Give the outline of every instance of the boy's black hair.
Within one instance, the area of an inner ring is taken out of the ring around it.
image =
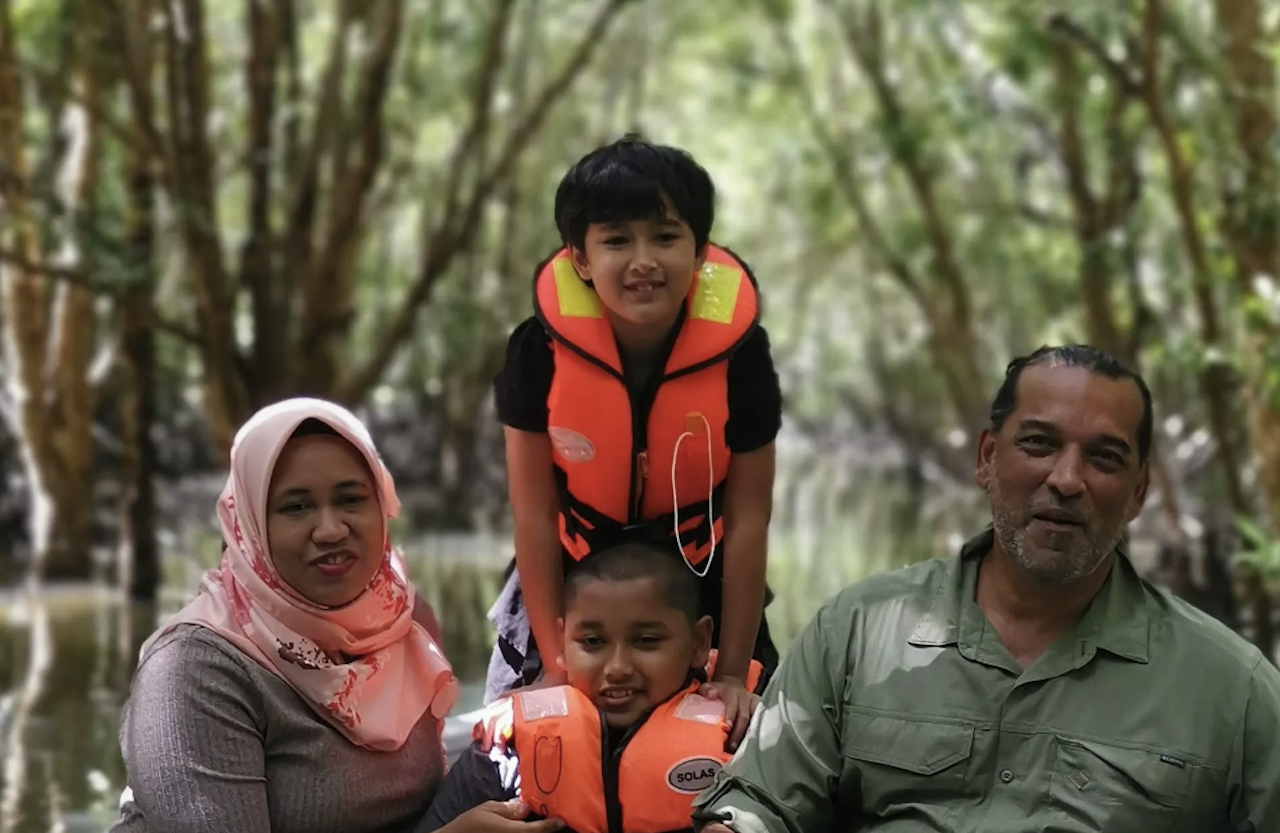
[[[566,611],[570,609],[579,590],[592,581],[624,581],[645,578],[657,578],[663,586],[663,599],[672,608],[686,615],[691,624],[698,620],[700,611],[700,585],[697,577],[689,568],[673,542],[669,544],[646,540],[636,540],[616,544],[591,555],[576,564],[566,576],[564,584],[564,606]]]
[[[698,252],[702,251],[709,241],[714,219],[715,187],[710,175],[686,152],[677,148],[650,143],[633,132],[612,143],[593,150],[573,165],[561,180],[555,196],[555,221],[564,245],[583,249],[588,226],[595,223],[627,222],[666,216],[664,196],[692,231]]]
[[[1071,344],[1056,346],[1043,346],[1028,355],[1015,358],[1007,365],[1005,377],[990,407],[990,430],[998,433],[1017,406],[1017,385],[1023,371],[1032,366],[1048,363],[1069,367],[1078,367],[1114,380],[1128,379],[1138,387],[1143,403],[1143,411],[1136,433],[1137,450],[1140,462],[1145,462],[1149,455],[1152,443],[1154,421],[1152,395],[1146,382],[1140,374],[1125,365],[1110,353],[1088,345]]]

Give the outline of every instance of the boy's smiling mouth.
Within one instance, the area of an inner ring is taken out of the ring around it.
[[[623,287],[625,291],[634,296],[641,299],[650,297],[665,286],[666,281],[656,278],[647,278],[643,279],[630,281],[625,283]]]
[[[601,690],[599,694],[600,707],[612,710],[625,708],[631,705],[643,694],[642,690],[634,687],[612,686]]]

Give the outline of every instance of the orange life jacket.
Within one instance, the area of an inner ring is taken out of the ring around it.
[[[700,697],[696,681],[633,726],[613,750],[608,749],[606,722],[587,695],[567,685],[517,692],[489,706],[487,719],[477,724],[475,737],[488,736],[500,750],[513,746],[517,756],[518,797],[540,816],[561,818],[573,833],[663,833],[691,828],[691,802],[731,755],[723,750],[729,731],[721,702]],[[750,686],[758,677],[761,665],[753,660]]]
[[[691,565],[703,562],[723,536],[720,514],[730,455],[724,431],[728,416],[727,360],[759,323],[759,301],[755,282],[746,265],[728,250],[709,243],[705,263],[691,285],[677,335],[663,369],[639,396],[632,397],[626,384],[615,336],[595,291],[581,279],[564,248],[539,268],[535,281],[535,313],[552,337],[554,375],[548,399],[548,428],[561,489],[560,537],[567,552],[578,561],[606,544],[623,528],[644,525],[673,530],[674,514],[678,508],[681,549]]]

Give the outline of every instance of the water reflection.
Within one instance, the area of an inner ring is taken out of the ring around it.
[[[27,669],[21,686],[8,696],[5,710],[8,714],[3,751],[3,787],[0,791],[0,833],[12,833],[17,826],[28,773],[28,757],[25,734],[34,707],[44,689],[52,657],[52,650],[47,611],[42,604],[31,609],[27,628],[29,635],[27,657]]]
[[[33,833],[55,829],[76,830],[103,830],[113,812],[124,774],[116,734],[119,710],[135,665],[138,648],[154,626],[155,609],[117,604],[110,595],[90,587],[53,589],[35,598],[18,592],[5,597],[0,623],[0,690],[7,691],[0,712],[0,756],[3,762],[0,790],[0,832]]]
[[[0,779],[0,833],[103,832],[114,822],[125,777],[118,741],[119,719],[142,643],[153,632],[158,620],[156,607],[123,603],[107,592],[89,587],[51,589],[36,597],[0,590]],[[477,707],[483,684],[465,684],[459,710]]]

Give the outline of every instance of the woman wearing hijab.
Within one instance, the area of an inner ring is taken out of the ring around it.
[[[394,484],[364,425],[345,409],[318,399],[291,399],[260,410],[238,432],[231,452],[230,473],[216,507],[226,549],[220,567],[205,574],[196,597],[143,645],[120,735],[129,782],[115,831],[162,833],[362,833],[406,827],[423,814],[446,768],[441,738],[443,719],[457,698],[457,683],[438,643],[434,616],[406,579],[403,557],[390,543],[386,524],[400,510]]]

